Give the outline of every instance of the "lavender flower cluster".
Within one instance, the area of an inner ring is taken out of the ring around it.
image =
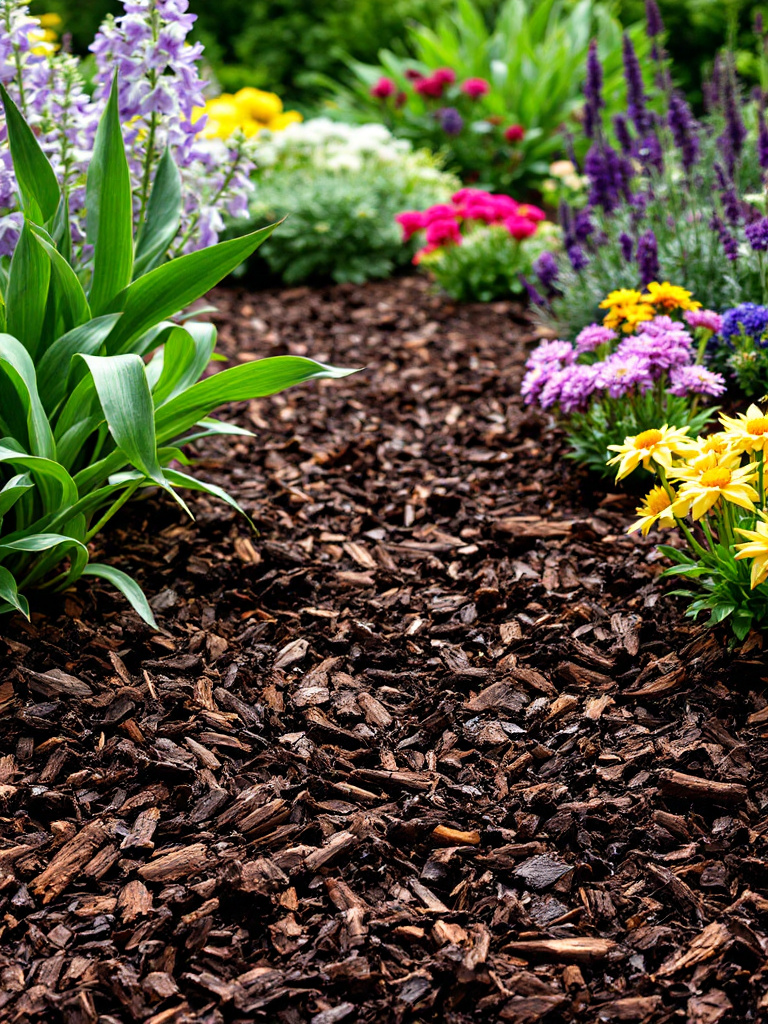
[[[74,244],[84,242],[84,186],[97,126],[116,71],[118,76],[120,113],[132,177],[137,221],[143,216],[157,165],[165,149],[169,148],[182,177],[183,216],[174,252],[188,251],[215,243],[223,226],[222,209],[232,217],[247,216],[254,143],[238,132],[226,142],[198,137],[205,124],[203,82],[199,74],[202,46],[186,41],[196,17],[188,12],[188,0],[123,0],[124,15],[106,19],[91,46],[96,62],[96,88],[92,100],[85,92],[78,59],[65,54],[39,53],[34,41],[39,23],[29,15],[27,5],[14,0],[0,0],[0,78],[37,134],[69,197]],[[4,121],[0,117],[0,256],[13,252],[20,223],[15,195],[16,189]]]
[[[583,166],[589,184],[585,209],[561,208],[564,252],[538,276],[544,294],[534,298],[561,327],[575,330],[584,325],[599,297],[617,284],[635,288],[652,280],[677,280],[693,291],[707,294],[714,307],[733,305],[743,296],[768,295],[768,282],[763,253],[768,253],[768,218],[750,197],[762,191],[764,174],[768,171],[768,125],[765,118],[766,94],[757,90],[756,99],[744,99],[732,59],[719,59],[707,91],[707,112],[701,120],[696,119],[684,96],[673,88],[668,58],[663,47],[664,29],[655,0],[646,0],[647,33],[652,41],[654,92],[646,84],[630,35],[624,35],[622,51],[627,100],[625,111],[606,123],[604,114],[603,73],[596,45],[590,46],[585,80],[583,130],[589,145]],[[747,120],[756,122],[751,135],[745,124],[745,108],[754,103]]]
[[[663,314],[639,325],[636,334],[625,338],[614,347],[618,337],[613,330],[597,324],[586,327],[577,336],[574,344],[560,340],[543,342],[529,357],[521,390],[527,404],[535,404],[545,410],[556,406],[566,415],[585,410],[590,401],[607,397],[617,399],[646,392],[657,385],[671,394],[684,397],[697,395],[718,396],[726,390],[724,377],[696,363],[692,337],[683,324]]]

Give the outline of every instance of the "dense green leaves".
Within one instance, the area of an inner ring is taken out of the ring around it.
[[[120,125],[117,78],[115,78],[108,102],[97,132],[87,179],[86,197],[87,213],[87,239],[94,247],[93,272],[90,293],[90,305],[95,314],[103,313],[112,299],[130,282],[133,265],[133,199],[128,165]]]
[[[0,300],[0,391],[0,612],[30,613],[24,590],[33,586],[62,589],[86,574],[115,586],[145,621],[155,627],[153,614],[137,583],[115,566],[88,563],[88,542],[135,493],[148,486],[162,486],[186,509],[180,490],[203,491],[242,511],[234,497],[171,466],[189,463],[180,446],[220,432],[248,433],[207,417],[220,404],[266,395],[307,380],[350,373],[298,357],[278,357],[243,364],[201,380],[214,353],[215,328],[191,321],[184,310],[254,251],[273,227],[168,261],[167,249],[178,230],[180,211],[179,175],[168,152],[158,166],[137,245],[133,237],[133,202],[120,125],[115,82],[99,126],[87,183],[88,239],[94,250],[86,263],[72,266],[65,197],[53,188],[55,173],[17,110],[3,94],[15,171],[23,200],[25,222],[10,266],[0,266],[0,277],[8,283]]]
[[[60,190],[55,174],[32,131],[4,87],[0,84],[0,94],[5,112],[9,143],[24,213],[29,220],[39,223],[44,223],[55,216],[60,200]]]

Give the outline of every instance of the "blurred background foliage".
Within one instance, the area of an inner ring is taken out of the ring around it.
[[[388,49],[400,56],[408,56],[405,27],[409,22],[432,26],[453,5],[451,0],[292,0],[191,0],[191,8],[198,17],[195,35],[206,44],[208,59],[223,90],[234,91],[247,84],[276,91],[290,104],[311,112],[313,88],[318,75],[344,79],[349,75],[346,57],[375,64],[379,50]],[[678,82],[697,107],[701,101],[701,81],[710,71],[715,54],[730,40],[735,46],[739,71],[748,80],[759,81],[759,70],[752,27],[756,12],[762,13],[768,26],[768,3],[754,3],[749,0],[659,0]],[[83,54],[105,14],[122,12],[119,0],[32,0],[32,13],[56,12],[62,16],[64,32],[71,33],[73,50]],[[613,0],[612,8],[624,25],[635,25],[644,15],[644,0]],[[503,0],[479,0],[489,24],[493,24]],[[533,8],[539,0],[529,0]]]

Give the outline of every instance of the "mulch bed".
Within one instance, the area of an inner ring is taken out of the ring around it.
[[[196,525],[156,495],[123,511],[100,540],[98,555],[136,574],[152,599],[163,633],[152,633],[108,589],[84,581],[65,596],[45,598],[30,626],[17,617],[0,622],[0,1020],[86,1024],[120,1022],[442,1022],[675,1021],[706,1024],[768,1020],[768,697],[760,637],[729,651],[726,635],[688,622],[656,578],[662,566],[652,544],[624,536],[633,503],[574,472],[554,426],[523,407],[516,392],[532,328],[515,304],[459,308],[430,294],[421,280],[407,279],[374,285],[257,294],[218,291],[222,347],[232,360],[289,352],[367,369],[349,380],[316,384],[236,408],[236,421],[258,435],[205,442],[198,472],[231,489],[259,526],[258,536],[229,508],[195,498]]]

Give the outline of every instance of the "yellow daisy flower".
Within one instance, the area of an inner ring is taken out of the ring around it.
[[[667,281],[663,282],[650,282],[647,287],[646,292],[642,297],[642,301],[650,303],[666,311],[677,309],[686,311],[700,309],[702,304],[692,299],[692,293],[681,287],[673,285]]]
[[[731,450],[732,445],[729,436],[724,432],[716,432],[704,437],[699,436],[696,440],[695,444],[697,452],[703,456],[712,452],[721,455]]]
[[[646,303],[633,304],[629,303],[624,303],[614,306],[605,316],[603,322],[604,326],[614,329],[621,327],[625,333],[632,333],[639,323],[650,320],[654,317],[655,313],[654,307]]]
[[[656,485],[645,497],[644,504],[636,509],[636,513],[641,518],[628,528],[627,532],[631,533],[640,530],[645,537],[652,527],[658,523],[659,527],[672,527],[676,524],[672,507],[672,500],[664,487]]]
[[[724,429],[723,433],[729,438],[729,442],[735,450],[742,452],[766,451],[768,447],[768,418],[756,404],[751,404],[745,414],[741,413],[735,418],[721,414],[720,419]]]
[[[635,436],[626,437],[623,445],[610,445],[609,450],[619,453],[608,461],[608,465],[619,464],[616,480],[620,480],[630,474],[641,464],[648,470],[652,461],[667,470],[671,468],[673,455],[687,454],[690,450],[692,442],[687,436],[688,427],[680,428],[670,427],[666,424],[660,428],[647,430]]]
[[[728,452],[719,456],[715,451],[697,458],[692,463],[670,470],[670,477],[682,482],[673,508],[675,514],[681,517],[691,511],[694,521],[698,520],[723,498],[750,511],[755,511],[754,501],[759,500],[758,492],[751,485],[757,474],[754,465],[739,466],[740,456],[735,452]]]
[[[632,305],[636,305],[641,302],[643,297],[640,291],[631,289],[618,289],[609,293],[607,297],[600,304],[599,308],[604,309],[611,309],[617,306]]]
[[[760,521],[756,522],[756,530],[747,530],[737,527],[733,531],[747,538],[747,542],[736,544],[738,552],[735,556],[736,560],[747,558],[754,558],[751,568],[751,590],[768,578],[768,515],[764,512],[759,512]]]

